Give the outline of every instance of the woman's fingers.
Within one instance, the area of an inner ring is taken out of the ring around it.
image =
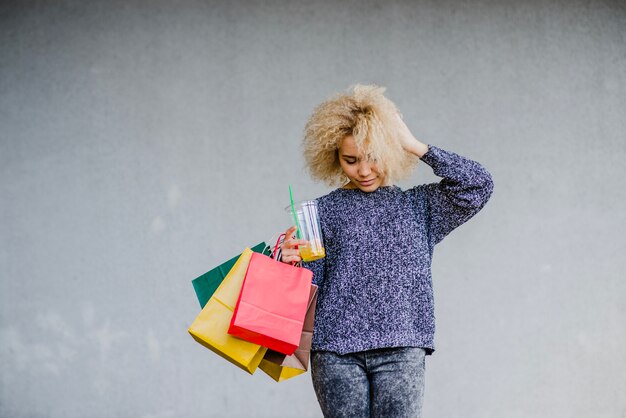
[[[298,249],[294,248],[284,248],[281,253],[281,261],[285,262],[286,263],[297,262],[301,261],[301,257],[300,257]]]
[[[285,238],[283,244],[283,249],[289,249],[297,247],[299,245],[307,245],[308,241],[300,239],[295,238],[294,235],[297,229],[297,226],[291,226],[285,233]]]
[[[290,263],[294,262],[296,263],[301,261],[301,257],[298,255],[292,255],[290,256],[282,254],[281,257],[281,261],[285,263]]]
[[[301,258],[299,253],[298,246],[305,245],[309,242],[308,241],[300,239],[295,238],[294,235],[297,229],[294,225],[285,232],[285,239],[282,245],[281,257],[281,261],[286,262],[284,263],[300,262]]]
[[[292,238],[295,233],[297,229],[297,227],[295,226],[291,226],[285,233],[285,239],[289,239]]]
[[[292,239],[289,239],[284,241],[283,246],[283,250],[288,249],[297,249],[298,246],[300,246],[308,244],[308,241],[300,239],[294,239],[296,238]]]

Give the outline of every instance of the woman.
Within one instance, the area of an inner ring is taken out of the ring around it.
[[[313,280],[319,287],[311,356],[311,368],[314,390],[325,417],[420,417],[423,396],[425,357],[434,351],[434,316],[431,265],[434,246],[453,230],[476,214],[487,202],[494,188],[491,176],[479,163],[417,140],[406,126],[394,104],[383,95],[385,88],[357,85],[349,93],[340,94],[318,106],[307,123],[304,140],[305,156],[309,170],[314,178],[340,187],[317,200],[326,253],[325,258],[304,265],[314,272]],[[429,165],[435,174],[444,178],[438,183],[421,185],[403,191],[393,183],[409,174],[419,159]],[[288,263],[301,261],[297,247],[307,242],[294,238],[295,226],[287,230],[282,249],[282,261]]]

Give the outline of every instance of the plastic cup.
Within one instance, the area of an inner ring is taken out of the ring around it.
[[[300,256],[304,262],[310,262],[325,257],[325,249],[323,243],[322,235],[317,206],[317,202],[313,200],[299,202],[294,204],[295,216],[293,214],[291,205],[284,208],[289,214],[291,225],[297,217],[299,227],[299,238],[309,242],[305,245],[300,245],[298,248]]]

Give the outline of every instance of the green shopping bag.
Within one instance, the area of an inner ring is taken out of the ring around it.
[[[201,307],[203,308],[229,272],[242,254],[240,254],[225,262],[197,278],[191,281]],[[266,255],[270,255],[271,252],[269,246],[268,247],[264,241],[251,248],[252,251]]]

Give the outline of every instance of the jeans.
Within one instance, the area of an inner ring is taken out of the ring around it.
[[[325,417],[398,417],[405,418],[421,416],[424,388],[425,352],[423,348],[409,347],[397,347],[371,350],[343,355],[327,351],[311,351],[311,373],[316,396]]]

